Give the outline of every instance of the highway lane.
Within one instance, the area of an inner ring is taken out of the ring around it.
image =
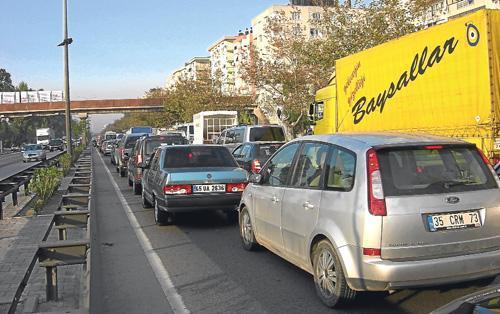
[[[0,181],[14,174],[30,167],[40,162],[31,162],[23,163],[22,158],[22,153],[18,152],[12,154],[0,155]],[[47,152],[47,159],[57,154],[59,152]]]
[[[237,224],[229,221],[222,213],[199,213],[179,215],[174,226],[158,226],[154,224],[152,210],[142,208],[139,197],[133,195],[125,179],[118,176],[109,163],[109,158],[105,158],[105,163],[131,211],[171,279],[177,292],[181,297],[187,309],[193,312],[210,312],[333,313],[427,313],[459,297],[481,289],[489,284],[492,280],[482,280],[453,285],[441,286],[424,289],[409,289],[390,293],[360,293],[355,302],[347,307],[337,310],[330,310],[322,305],[315,293],[312,276],[264,249],[256,252],[247,252],[241,248]],[[145,291],[143,295],[155,289],[158,282],[150,277],[150,267],[140,282],[119,278],[129,273],[135,278],[136,271],[144,267],[144,260],[138,265],[122,259],[128,271],[112,271],[114,265],[102,266],[112,272],[106,276],[101,273],[94,280],[91,293],[113,300],[113,295],[126,292],[131,281]],[[124,231],[127,227],[129,239],[132,231],[130,226],[116,225],[116,221],[123,221],[124,211],[118,201],[111,204],[105,200],[116,197],[110,187],[96,196],[97,212],[106,212],[99,220],[100,230]],[[129,250],[137,254],[134,242],[129,249],[126,242],[116,238],[116,242],[107,243],[103,241],[97,244],[103,252],[113,253],[105,257],[119,265],[117,261],[124,255],[130,255]],[[109,176],[103,172],[101,158],[95,153],[95,163],[101,166],[95,174],[96,182],[109,181]],[[143,312],[154,313],[161,313],[166,311],[147,302],[148,307],[142,308]],[[134,300],[139,297],[130,293],[129,300]],[[159,302],[155,293],[155,303]],[[107,285],[98,285],[104,281]],[[130,286],[135,291],[139,288]],[[126,296],[120,295],[123,301]],[[107,309],[113,307],[109,303]]]

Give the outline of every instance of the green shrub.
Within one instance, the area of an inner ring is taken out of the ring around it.
[[[35,203],[35,208],[34,209],[37,213],[52,195],[58,186],[60,182],[62,175],[60,171],[55,167],[51,166],[51,167],[37,169],[33,177],[30,181],[28,186],[28,190],[33,193],[36,193],[38,199]]]
[[[71,159],[67,153],[66,153],[59,157],[59,164],[62,169],[63,174],[66,175],[68,174],[72,163],[71,160]]]

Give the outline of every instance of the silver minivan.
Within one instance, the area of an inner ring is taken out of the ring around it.
[[[292,141],[276,152],[263,167],[261,173],[251,176],[251,184],[245,189],[239,209],[240,233],[244,249],[251,250],[261,245],[313,275],[317,294],[327,306],[333,307],[354,299],[357,291],[381,291],[443,284],[494,276],[500,273],[500,182],[485,156],[472,144],[457,140],[432,136],[391,133],[308,136]]]

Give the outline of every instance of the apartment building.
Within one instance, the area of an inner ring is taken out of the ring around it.
[[[423,20],[417,22],[425,27],[431,26],[437,24],[443,23],[449,20],[469,13],[478,10],[485,8],[488,9],[500,9],[500,0],[435,0],[426,11]]]
[[[184,66],[174,71],[167,77],[166,81],[165,88],[170,89],[174,87],[178,82],[187,80],[194,81],[204,78],[208,78],[210,74],[210,57],[195,57],[190,60],[184,64]]]
[[[251,51],[253,48],[253,29],[247,29],[244,31],[240,31],[235,39],[234,46],[234,94],[240,96],[251,96],[255,95],[255,86],[251,86],[245,79],[245,71],[246,67],[252,64],[252,55]]]
[[[232,95],[234,92],[235,83],[234,70],[234,49],[237,36],[224,36],[208,48],[210,55],[211,69],[210,71],[212,79],[220,81],[222,93],[226,95]]]

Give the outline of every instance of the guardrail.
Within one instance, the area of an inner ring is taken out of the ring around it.
[[[85,150],[79,160],[75,163],[73,175],[68,184],[67,193],[62,196],[56,211],[53,215],[50,225],[38,247],[37,253],[29,267],[9,309],[9,314],[15,312],[24,290],[28,283],[29,278],[38,259],[39,267],[45,267],[46,273],[46,301],[58,301],[58,287],[57,268],[62,266],[69,265],[82,264],[86,266],[81,279],[85,281],[83,294],[89,294],[90,262],[88,259],[90,247],[90,210],[92,206],[92,156],[88,154],[90,152]],[[68,229],[74,229],[81,228],[87,230],[85,239],[81,240],[68,240]],[[47,241],[52,230],[57,230],[58,234],[58,241]],[[88,309],[88,305],[89,296],[84,295],[84,307]]]
[[[36,169],[43,168],[53,165],[57,164],[58,160],[58,157],[65,153],[65,150],[47,159],[46,161],[38,163],[34,165],[16,173],[0,181],[0,220],[4,219],[3,218],[3,204],[5,200],[5,197],[11,194],[14,207],[18,205],[18,201],[17,196],[20,187],[24,185],[24,187],[26,190],[31,179],[34,175]]]

